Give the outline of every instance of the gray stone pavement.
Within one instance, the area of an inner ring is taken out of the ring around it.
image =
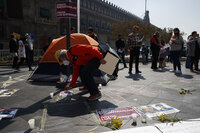
[[[150,64],[146,65],[139,64],[142,74],[134,74],[130,76],[128,74],[128,69],[123,69],[120,64],[119,78],[114,81],[110,81],[107,85],[102,87],[101,91],[103,95],[98,101],[89,102],[85,101],[89,94],[83,92],[79,92],[77,87],[73,90],[75,94],[71,100],[65,99],[57,102],[61,86],[55,83],[30,82],[26,80],[31,72],[29,72],[27,68],[22,68],[20,72],[15,72],[6,66],[0,66],[0,86],[7,82],[6,87],[8,89],[21,89],[10,97],[0,97],[0,108],[15,108],[19,109],[16,115],[13,119],[2,119],[0,122],[0,132],[3,133],[39,132],[56,133],[79,133],[111,131],[112,130],[101,125],[95,112],[98,109],[121,107],[126,107],[130,106],[135,107],[143,105],[159,103],[165,103],[182,111],[172,115],[184,120],[196,118],[200,118],[200,73],[192,73],[187,69],[184,68],[184,61],[182,64],[182,75],[176,75],[168,71],[173,67],[170,63],[167,63],[168,67],[163,70],[153,71],[150,68]],[[124,120],[123,125],[121,129],[132,128],[143,126],[152,125],[159,122],[156,118],[148,119],[146,124],[142,124],[139,118],[136,126],[132,126],[132,120]],[[29,130],[28,120],[32,118],[36,120],[36,130]],[[193,90],[191,94],[181,95],[177,92],[182,88]],[[51,92],[55,92],[55,96],[51,99],[49,95]],[[10,75],[12,78],[8,79]]]

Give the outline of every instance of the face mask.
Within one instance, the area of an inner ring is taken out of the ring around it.
[[[68,60],[64,60],[63,63],[65,66],[69,65],[69,61]]]

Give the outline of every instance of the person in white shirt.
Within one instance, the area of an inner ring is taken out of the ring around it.
[[[19,46],[18,53],[20,60],[20,61],[17,66],[16,69],[19,70],[21,70],[19,68],[26,58],[26,60],[27,64],[29,68],[29,71],[34,69],[31,68],[30,62],[27,58],[26,55],[25,44],[23,42],[23,38],[19,38],[21,39],[18,41]]]

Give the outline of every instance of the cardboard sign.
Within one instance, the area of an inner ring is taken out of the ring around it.
[[[99,67],[100,70],[110,75],[112,75],[114,71],[119,60],[117,57],[108,52],[104,58],[104,59],[106,62],[106,64],[101,64]]]
[[[101,121],[110,121],[114,118],[127,119],[129,119],[133,117],[130,115],[135,114],[139,117],[140,116],[139,114],[134,108],[130,107],[126,107],[124,108],[115,108],[101,109],[96,111]]]

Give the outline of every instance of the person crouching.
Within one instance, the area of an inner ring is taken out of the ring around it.
[[[65,90],[70,90],[75,84],[77,80],[78,76],[80,76],[82,83],[84,86],[84,88],[88,90],[90,94],[90,95],[87,100],[90,101],[99,99],[102,95],[98,88],[98,86],[95,82],[93,78],[94,73],[97,68],[101,65],[99,64],[105,64],[106,62],[103,58],[103,56],[101,52],[95,47],[88,45],[79,45],[79,44],[72,47],[68,50],[63,49],[56,51],[55,55],[58,60],[59,63],[63,63],[65,65],[69,65],[71,62],[73,69],[72,79],[69,85],[66,85]]]

